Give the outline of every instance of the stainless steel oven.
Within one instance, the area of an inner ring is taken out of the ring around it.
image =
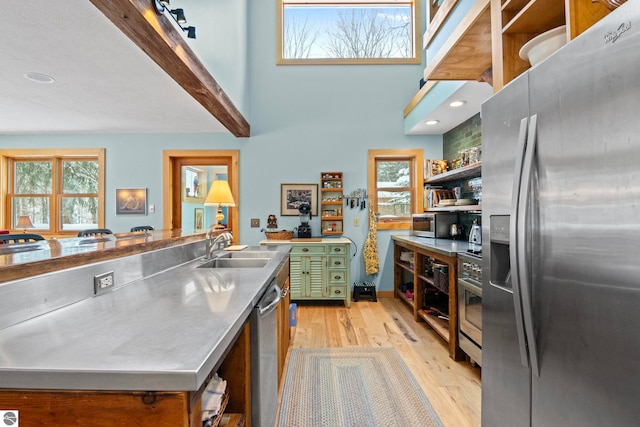
[[[458,320],[459,344],[463,351],[471,358],[472,362],[482,365],[481,357],[482,339],[482,260],[480,256],[466,253],[458,253]]]

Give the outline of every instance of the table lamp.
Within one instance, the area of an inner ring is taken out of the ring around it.
[[[25,215],[21,215],[20,217],[19,215],[18,221],[16,225],[16,229],[21,229],[22,227],[24,233],[26,233],[26,229],[30,228],[34,228],[34,226],[29,216]]]
[[[226,227],[221,224],[221,222],[224,218],[222,211],[222,206],[236,207],[228,182],[224,180],[214,180],[212,183],[204,203],[205,206],[217,206],[216,224],[214,229],[223,229]]]

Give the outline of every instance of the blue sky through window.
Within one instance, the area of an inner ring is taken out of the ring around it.
[[[287,59],[354,58],[410,58],[414,56],[412,12],[412,5],[405,4],[397,6],[357,5],[328,5],[324,6],[292,5],[285,5],[283,15],[283,57]]]

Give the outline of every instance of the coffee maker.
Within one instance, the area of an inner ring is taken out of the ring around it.
[[[297,228],[297,238],[311,238],[311,227],[309,223],[311,216],[311,206],[307,203],[303,203],[298,207],[301,224]]]

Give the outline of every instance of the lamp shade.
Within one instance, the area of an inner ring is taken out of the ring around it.
[[[235,203],[229,186],[228,181],[222,180],[216,180],[212,182],[212,183],[204,203],[204,205],[211,206],[226,206],[235,207]]]
[[[17,229],[21,229],[34,228],[34,226],[29,216],[25,215],[21,215],[20,217],[19,215],[18,221],[15,228]]]

